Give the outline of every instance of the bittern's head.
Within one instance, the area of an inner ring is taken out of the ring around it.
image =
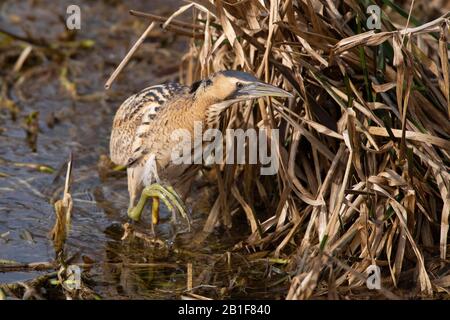
[[[231,70],[229,71],[221,71],[213,74],[206,79],[194,83],[191,88],[191,92],[195,94],[195,98],[207,101],[213,104],[230,104],[241,101],[263,97],[293,97],[293,95],[275,86],[262,82],[252,75],[244,72]]]

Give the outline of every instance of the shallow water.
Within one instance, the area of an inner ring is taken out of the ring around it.
[[[125,174],[104,177],[98,166],[100,156],[108,153],[109,135],[114,112],[126,97],[147,86],[176,78],[186,41],[167,33],[163,38],[150,36],[115,82],[110,90],[105,92],[103,87],[106,80],[121,60],[133,42],[145,28],[145,22],[128,14],[129,8],[168,16],[181,2],[173,0],[155,1],[78,1],[81,8],[81,28],[75,39],[90,39],[94,41],[92,49],[77,49],[67,61],[70,80],[75,83],[78,95],[92,95],[89,99],[74,99],[60,83],[61,61],[51,55],[43,57],[33,53],[22,68],[21,75],[32,69],[34,73],[20,81],[20,85],[10,87],[9,94],[20,110],[17,120],[13,121],[8,110],[0,106],[0,229],[0,259],[26,263],[54,260],[55,254],[48,234],[54,223],[53,201],[61,198],[65,172],[64,165],[72,151],[74,158],[74,166],[71,192],[74,202],[72,226],[66,246],[69,256],[77,254],[74,262],[93,261],[93,267],[85,270],[85,275],[91,279],[90,287],[103,298],[180,298],[186,288],[186,263],[193,263],[194,285],[200,285],[199,292],[214,298],[237,298],[241,297],[276,298],[280,295],[277,284],[269,288],[265,278],[272,273],[269,265],[262,259],[249,262],[238,254],[225,254],[246,232],[245,219],[242,228],[234,227],[231,231],[223,232],[218,230],[202,244],[195,244],[192,240],[204,224],[206,215],[194,212],[194,231],[177,237],[173,243],[168,213],[163,211],[163,219],[157,230],[158,236],[167,241],[169,248],[159,249],[139,241],[121,241],[121,225],[125,222],[128,199]],[[1,6],[0,29],[23,36],[26,29],[36,37],[42,37],[52,42],[63,34],[64,26],[56,15],[64,17],[66,8],[74,1],[59,1],[57,6],[50,0],[38,1],[5,1]],[[28,142],[22,120],[33,111],[39,111],[39,129],[35,153]],[[28,280],[44,272],[0,272],[0,283]],[[18,163],[42,164],[55,169],[53,173],[44,173]],[[11,70],[1,70],[0,85],[10,76]],[[275,274],[270,281],[275,281],[285,276]],[[0,56],[8,51],[3,47]]]

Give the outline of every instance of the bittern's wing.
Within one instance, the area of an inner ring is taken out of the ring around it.
[[[146,153],[146,149],[141,147],[144,145],[143,140],[148,136],[147,134],[151,128],[152,124],[158,116],[158,114],[165,106],[170,99],[179,92],[188,88],[177,83],[166,84],[149,87],[130,97],[120,106],[114,118],[110,142],[110,152],[111,160],[118,165],[128,166],[142,157]]]

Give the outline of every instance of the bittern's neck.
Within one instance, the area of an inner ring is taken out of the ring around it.
[[[202,95],[198,97],[197,96],[193,104],[192,109],[193,112],[196,117],[199,117],[199,120],[203,120],[206,116],[210,107],[218,102],[219,102],[217,98],[212,97],[208,95]]]
[[[169,118],[171,123],[173,123],[175,129],[180,129],[182,128],[191,131],[193,130],[196,123],[200,123],[204,124],[206,119],[209,106],[214,103],[214,99],[203,96],[195,97],[188,95],[179,101],[179,105],[176,112],[171,113]]]
[[[205,126],[207,128],[216,127],[220,120],[222,113],[234,103],[239,102],[236,100],[225,100],[209,97],[203,97],[196,101],[194,109],[195,109],[199,118]]]

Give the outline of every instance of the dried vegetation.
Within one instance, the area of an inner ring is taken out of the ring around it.
[[[131,13],[154,21],[165,21],[162,27],[192,38],[189,51],[184,57],[180,73],[184,82],[188,84],[213,72],[225,69],[241,69],[295,93],[296,98],[282,105],[279,101],[261,99],[251,107],[233,106],[225,116],[221,127],[276,128],[280,130],[279,150],[280,170],[276,176],[260,176],[254,165],[224,165],[216,168],[219,193],[203,230],[209,233],[219,222],[231,228],[231,215],[238,212],[246,215],[251,232],[246,241],[235,246],[258,251],[269,250],[274,258],[289,259],[286,269],[292,276],[286,298],[299,299],[323,296],[336,297],[365,288],[365,272],[369,265],[376,264],[382,269],[382,296],[390,298],[412,296],[430,297],[439,292],[447,293],[450,284],[448,235],[450,207],[450,142],[449,35],[450,13],[439,7],[443,15],[428,22],[420,22],[391,1],[382,1],[381,30],[368,30],[366,8],[375,2],[350,0],[342,1],[297,0],[276,1],[194,0],[181,7],[169,19],[137,12]],[[193,14],[192,23],[181,22],[176,17],[190,9]],[[410,291],[406,296],[401,288]]]

